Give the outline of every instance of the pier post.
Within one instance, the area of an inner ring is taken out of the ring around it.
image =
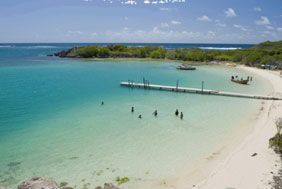
[[[177,80],[176,87],[176,91],[178,91],[179,81],[180,80]]]
[[[203,94],[204,85],[204,81],[202,81],[202,83],[201,90]]]

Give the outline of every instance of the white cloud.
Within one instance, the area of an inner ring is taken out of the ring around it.
[[[226,27],[226,24],[222,23],[218,20],[215,20],[216,25],[215,23],[215,25],[219,27]]]
[[[161,23],[160,26],[162,28],[169,28],[169,24],[167,23]]]
[[[152,30],[155,31],[165,30],[169,30],[169,24],[167,23],[161,23],[160,25],[154,26]]]
[[[237,16],[234,10],[235,9],[229,8],[223,12],[225,13],[226,17],[233,17]]]
[[[66,36],[68,37],[81,35],[84,33],[81,31],[74,31],[70,30],[66,32]]]
[[[64,34],[64,38],[65,36],[68,40],[71,39],[75,39],[74,41],[78,40],[79,41],[86,41],[95,39],[96,41],[98,34],[95,32],[88,32],[77,30],[70,30],[65,33]]]
[[[274,28],[272,26],[268,25],[265,27],[269,30],[274,30]]]
[[[90,36],[91,38],[95,38],[97,35],[97,33],[95,32],[91,33]]]
[[[154,27],[150,30],[132,30],[130,29],[126,30],[122,29],[119,31],[108,31],[104,33],[104,35],[108,40],[113,41],[128,41],[129,39],[138,42],[160,42],[164,41],[171,42],[176,42],[191,41],[195,42],[201,40],[206,40],[208,41],[214,39],[216,35],[213,31],[209,31],[204,33],[190,31],[184,30],[179,30],[179,31],[168,29],[163,29],[159,27]]]
[[[269,20],[266,16],[261,16],[260,19],[255,21],[256,24],[259,25],[270,25],[271,24]]]
[[[243,31],[248,31],[244,26],[235,24],[234,23],[233,27],[237,28]]]
[[[103,0],[104,2],[109,3],[113,3],[113,1],[111,0]],[[89,0],[87,1],[91,1],[93,0]]]
[[[222,23],[216,23],[216,26],[222,27],[226,27],[226,24]]]
[[[182,23],[180,21],[176,21],[175,20],[171,21],[171,24],[174,25],[180,25]]]
[[[208,22],[212,20],[208,17],[209,16],[204,15],[202,16],[197,18],[197,20],[201,21],[205,21]]]
[[[124,18],[124,20],[128,20],[129,19],[126,15]]]
[[[157,31],[161,30],[165,31],[163,30],[168,31],[171,27],[173,25],[180,25],[181,23],[181,22],[173,20],[174,21],[172,21],[169,23],[165,22],[161,23],[158,25],[154,27],[153,26],[153,31]]]
[[[118,2],[122,4],[129,5],[137,5],[138,3],[142,3],[148,5],[154,5],[159,4],[161,5],[177,3],[184,3],[187,1],[185,0],[115,0]],[[113,0],[101,0],[105,3],[111,3],[111,4],[115,1]],[[82,0],[80,1],[88,2],[92,2],[95,0]],[[159,9],[162,10],[169,10],[169,8],[160,9],[162,8]]]
[[[266,38],[272,37],[276,38],[277,34],[276,36],[276,32],[270,31],[263,31],[261,36],[264,37],[268,37]]]
[[[163,11],[171,11],[171,8],[164,7],[160,7],[160,10]]]
[[[282,32],[282,27],[278,27],[277,30],[278,32]]]
[[[263,10],[259,7],[254,7],[253,10],[257,12],[261,12]]]
[[[137,1],[133,0],[126,0],[121,2],[122,4],[135,5],[137,4]]]
[[[185,0],[144,0],[143,3],[146,4],[154,4],[152,5],[156,4],[160,4],[175,3],[184,3],[187,1]]]
[[[209,38],[214,38],[216,36],[215,32],[212,31],[208,31],[207,36]]]

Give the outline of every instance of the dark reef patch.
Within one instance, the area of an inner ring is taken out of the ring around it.
[[[23,162],[17,161],[19,162],[10,162],[6,165],[9,167],[14,167],[18,166]]]

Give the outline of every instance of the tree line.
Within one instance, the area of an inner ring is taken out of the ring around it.
[[[245,64],[251,66],[259,66],[263,64],[269,64],[277,66],[282,68],[282,41],[272,42],[266,41],[268,42],[261,43],[251,48],[246,49],[226,50],[205,50],[194,48],[195,49],[181,48],[169,50],[158,46],[145,46],[143,47],[127,46],[120,44],[111,45],[107,46],[87,46],[74,48],[67,51],[63,51],[60,53],[55,54],[61,57],[86,58],[140,58],[163,59],[172,60],[187,61],[200,62],[223,61],[230,61]]]

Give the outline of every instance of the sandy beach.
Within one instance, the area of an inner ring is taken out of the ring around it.
[[[229,152],[229,154],[224,159],[218,160],[218,164],[205,179],[196,185],[197,188],[250,188],[271,188],[270,182],[272,181],[273,174],[276,174],[279,168],[281,168],[281,162],[279,156],[273,152],[274,151],[268,147],[268,140],[276,133],[275,120],[282,115],[282,101],[264,101],[263,108],[254,123],[252,132],[243,140],[241,141],[239,145]],[[257,74],[265,78],[271,83],[275,93],[282,93],[282,79],[277,72],[270,71],[247,67],[241,67],[241,68],[253,73]],[[253,157],[252,155],[256,153]]]
[[[260,111],[250,123],[249,127],[239,129],[240,131],[236,134],[220,148],[205,159],[195,163],[186,168],[186,172],[180,174],[180,176],[162,182],[157,185],[154,185],[155,188],[171,188],[176,189],[191,188],[208,189],[215,188],[220,189],[233,188],[248,189],[252,188],[261,189],[271,188],[271,183],[273,180],[273,175],[277,174],[282,165],[280,158],[273,150],[269,148],[269,139],[275,135],[276,131],[275,120],[282,115],[282,101],[262,101],[262,106]],[[255,74],[259,75],[268,80],[271,84],[273,89],[273,93],[282,93],[282,79],[277,72],[242,66],[240,68]]]
[[[211,173],[199,186],[198,188],[271,188],[270,183],[274,173],[275,175],[281,166],[281,162],[278,155],[274,153],[272,149],[269,148],[268,141],[276,132],[275,121],[278,117],[282,115],[282,101],[265,101],[264,109],[255,122],[253,130],[241,143],[241,144],[232,151]],[[275,93],[282,93],[282,79],[277,72],[273,72],[254,68],[242,67],[241,68],[259,75],[268,80],[272,85]],[[255,152],[258,155],[252,156]]]
[[[241,126],[240,127],[239,131],[222,143],[222,145],[208,157],[199,160],[192,165],[185,167],[183,172],[173,178],[167,179],[160,182],[147,185],[145,185],[145,188],[160,188],[183,189],[190,188],[209,189],[213,188],[220,189],[236,189],[234,188],[247,189],[253,188],[260,189],[272,188],[273,176],[277,174],[278,171],[282,166],[280,158],[273,150],[269,148],[269,139],[275,135],[276,131],[275,120],[282,115],[282,101],[264,101],[261,102],[261,107],[259,111],[249,123],[250,124]],[[282,91],[282,79],[277,72],[242,66],[240,68],[255,74],[259,75],[268,80],[272,87],[276,97],[281,95]],[[144,182],[143,185],[139,188],[144,188]]]

